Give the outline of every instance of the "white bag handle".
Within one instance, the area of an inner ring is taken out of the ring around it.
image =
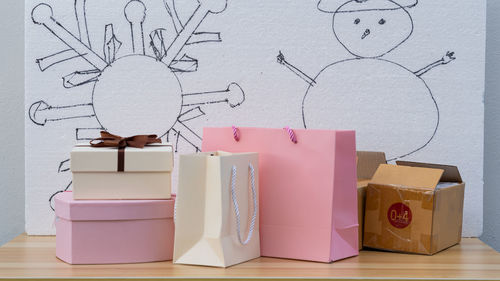
[[[235,190],[236,176],[237,170],[236,166],[232,166],[231,188],[231,192],[234,209],[236,217],[236,223],[238,239],[241,244],[244,245],[248,244],[252,237],[254,229],[257,216],[257,200],[256,196],[257,196],[255,188],[255,173],[253,165],[249,163],[250,174],[251,182],[251,186],[253,202],[253,213],[249,229],[248,235],[245,241],[242,241],[241,234],[240,215]]]

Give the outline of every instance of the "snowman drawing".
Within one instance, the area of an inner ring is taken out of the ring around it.
[[[385,151],[390,161],[406,157],[426,147],[436,135],[439,125],[439,108],[431,90],[422,78],[424,74],[438,66],[447,64],[456,59],[454,52],[449,51],[440,59],[416,71],[415,71],[383,57],[403,44],[411,37],[414,27],[414,22],[408,10],[418,5],[418,0],[351,0],[339,5],[338,0],[320,0],[317,7],[320,11],[333,14],[333,33],[338,42],[354,57],[329,64],[313,77],[308,75],[287,61],[281,50],[277,58],[279,62],[309,84],[302,103],[302,115],[304,127],[318,129],[355,129],[357,136],[357,149]]]

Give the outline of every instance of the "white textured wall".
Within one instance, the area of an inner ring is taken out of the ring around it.
[[[499,171],[500,167],[500,1],[496,0],[488,0],[487,23],[487,38],[486,71],[485,119],[485,140],[484,179],[485,183],[484,190],[484,229],[481,239],[492,246],[498,251],[500,251],[500,175]]]
[[[24,62],[24,1],[18,0],[2,0],[0,11],[0,33],[2,37],[0,41],[0,137],[0,246],[24,231]]]
[[[18,0],[3,0],[0,15],[1,22],[0,29],[2,36],[0,47],[0,126],[1,130],[0,145],[0,245],[13,238],[24,230],[24,127],[24,108],[23,104],[24,96],[23,49],[23,25],[24,1]],[[486,114],[485,147],[484,232],[482,239],[498,250],[500,250],[500,186],[500,140],[500,1],[494,0],[488,0],[488,23],[486,95],[485,100]]]

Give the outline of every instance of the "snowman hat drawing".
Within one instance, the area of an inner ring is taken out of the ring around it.
[[[384,11],[404,9],[409,8],[413,8],[418,4],[418,0],[352,0],[345,2],[342,0],[320,0],[317,6],[320,11],[327,13],[348,13],[370,11]]]

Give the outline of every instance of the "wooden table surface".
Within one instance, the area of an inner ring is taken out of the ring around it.
[[[33,236],[21,235],[0,248],[0,279],[18,278],[59,279],[95,279],[117,278],[160,279],[235,278],[249,279],[292,278],[303,277],[325,279],[360,279],[369,280],[400,279],[435,280],[448,279],[452,280],[461,279],[500,280],[500,254],[477,239],[464,239],[461,244],[433,256],[411,255],[372,251],[362,251],[359,256],[329,264],[269,258],[260,258],[226,269],[195,266],[174,265],[170,262],[163,262],[139,264],[111,265],[83,265],[71,266],[55,258],[55,236]]]

